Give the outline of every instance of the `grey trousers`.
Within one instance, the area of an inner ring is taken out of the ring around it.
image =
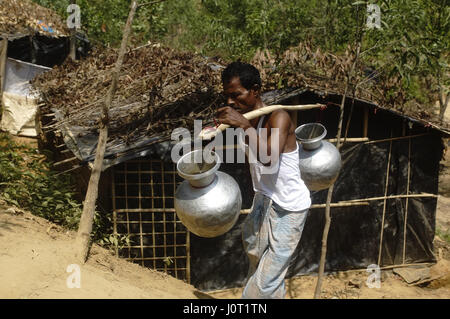
[[[285,210],[275,203],[268,197],[260,193],[256,193],[253,202],[252,211],[247,217],[244,223],[242,236],[244,248],[249,258],[249,270],[245,287],[241,298],[249,299],[266,298],[284,298],[286,293],[284,280],[293,254],[301,238],[308,211],[308,209],[293,212]]]

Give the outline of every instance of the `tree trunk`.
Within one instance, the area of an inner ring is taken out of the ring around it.
[[[76,59],[76,28],[74,25],[74,27],[70,29],[70,57],[74,62]],[[70,4],[76,4],[76,0],[71,0]]]
[[[126,49],[132,23],[137,6],[137,1],[133,1],[131,7],[123,36],[118,58],[112,76],[112,82],[104,103],[101,122],[100,126],[99,137],[94,163],[89,182],[86,197],[83,206],[83,210],[76,239],[75,248],[78,260],[84,264],[88,256],[90,241],[90,237],[92,229],[97,197],[98,197],[98,184],[101,174],[106,145],[108,134],[108,111],[111,105],[117,86],[118,79]]]
[[[334,182],[328,190],[326,206],[325,215],[325,224],[323,232],[322,240],[321,255],[319,266],[318,280],[316,286],[314,295],[314,299],[320,298],[321,290],[326,259],[327,245],[328,233],[330,228],[331,222],[330,206],[333,192],[334,188]],[[359,57],[361,46],[362,39],[359,40],[357,48],[355,58],[352,64],[351,68],[348,73],[344,94],[341,101],[340,110],[340,116],[338,124],[337,141],[337,149],[340,150],[341,144],[341,140],[342,126],[344,110],[345,102],[351,79],[353,76],[354,70]]]
[[[450,93],[446,93],[448,94],[445,97],[445,101],[444,98],[444,92],[443,94],[442,89],[441,87],[439,94],[439,101],[440,107],[439,118],[442,122],[444,119],[444,118],[450,97]]]

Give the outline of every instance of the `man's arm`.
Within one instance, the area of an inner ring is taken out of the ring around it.
[[[278,160],[280,155],[283,151],[288,137],[291,121],[288,113],[281,110],[275,111],[269,115],[268,126],[267,139],[261,137],[265,136],[257,136],[255,128],[251,125],[250,121],[237,111],[230,107],[224,107],[217,110],[219,115],[218,119],[221,123],[230,125],[230,126],[243,129],[247,133],[248,141],[246,141],[254,154],[256,154],[257,158],[263,165],[268,166],[275,164]],[[270,160],[263,162],[261,160],[261,153],[265,151]],[[278,134],[276,134],[273,129],[278,129]],[[272,156],[272,151],[274,151],[274,156]]]

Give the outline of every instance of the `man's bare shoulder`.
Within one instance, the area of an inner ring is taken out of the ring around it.
[[[289,127],[291,122],[291,119],[289,114],[286,110],[280,109],[272,112],[269,117],[268,121],[268,125],[271,127],[276,127],[280,128],[285,127]]]

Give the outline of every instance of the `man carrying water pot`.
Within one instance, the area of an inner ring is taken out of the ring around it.
[[[249,271],[242,298],[284,298],[286,291],[284,280],[293,254],[301,238],[311,200],[309,191],[300,177],[298,145],[294,131],[295,127],[287,111],[280,109],[251,120],[246,119],[243,114],[259,109],[265,106],[261,99],[261,81],[259,71],[252,65],[240,62],[233,62],[223,70],[222,79],[224,94],[227,100],[227,106],[218,109],[218,119],[221,123],[245,130],[245,137],[242,141],[248,157],[255,196],[253,200],[252,210],[243,224],[243,245],[249,259]],[[264,150],[268,155],[263,158]]]

